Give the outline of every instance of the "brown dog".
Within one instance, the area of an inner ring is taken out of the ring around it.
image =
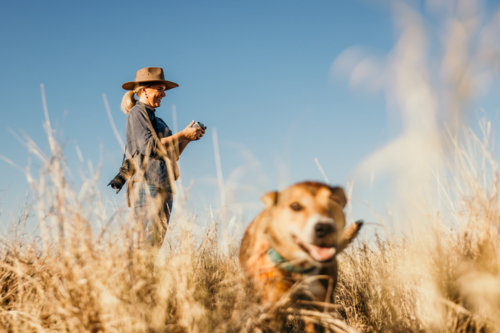
[[[240,251],[240,262],[247,274],[255,279],[263,302],[276,302],[291,289],[295,282],[311,276],[324,275],[331,277],[331,281],[325,280],[315,280],[307,284],[306,295],[291,296],[295,298],[332,303],[333,293],[337,279],[337,266],[336,255],[346,248],[357,235],[363,222],[357,222],[344,230],[345,220],[343,209],[347,202],[343,189],[316,182],[302,182],[291,186],[283,191],[267,193],[262,198],[266,206],[263,212],[258,215],[247,229],[243,238]]]

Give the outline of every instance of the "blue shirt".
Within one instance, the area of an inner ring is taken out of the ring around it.
[[[140,181],[144,180],[147,184],[172,192],[166,164],[164,158],[155,158],[159,155],[157,144],[161,144],[156,141],[152,134],[143,110],[145,108],[150,121],[158,137],[160,138],[171,136],[172,132],[164,121],[155,115],[155,109],[151,109],[141,102],[137,101],[135,106],[129,112],[127,116],[126,134],[127,150],[131,156],[137,153],[134,157],[137,166],[141,166],[144,160],[146,162],[144,172],[144,179],[139,179],[139,174],[137,173],[132,177],[131,181]]]

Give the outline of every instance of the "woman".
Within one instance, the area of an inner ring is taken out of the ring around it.
[[[160,107],[162,99],[165,95],[165,91],[177,87],[178,84],[165,80],[163,69],[155,67],[147,67],[136,72],[136,81],[126,82],[122,86],[125,90],[129,90],[122,99],[121,108],[127,116],[126,134],[127,152],[134,160],[137,170],[128,185],[128,191],[133,193],[132,202],[136,216],[145,220],[144,230],[149,244],[155,247],[161,246],[172,210],[173,196],[175,192],[175,181],[178,176],[176,162],[179,156],[190,142],[198,140],[204,135],[205,130],[200,128],[193,128],[194,120],[183,130],[178,133],[174,134],[163,120],[156,116],[156,108]],[[134,99],[135,94],[140,100]]]

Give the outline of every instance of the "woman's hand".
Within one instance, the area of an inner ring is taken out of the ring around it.
[[[182,133],[186,140],[191,141],[196,141],[200,139],[205,134],[205,130],[200,128],[193,128],[192,126],[194,125],[195,121],[193,120],[183,131],[182,129]]]

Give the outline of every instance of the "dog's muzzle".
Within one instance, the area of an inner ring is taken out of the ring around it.
[[[319,262],[327,262],[332,261],[336,253],[336,247],[337,242],[336,235],[337,229],[335,221],[331,218],[319,215],[310,217],[300,236],[296,236],[295,241],[310,257]]]
[[[318,238],[322,238],[336,231],[336,226],[334,222],[333,223],[329,222],[327,223],[321,222],[319,222],[315,224],[313,228],[315,233],[315,237]]]

